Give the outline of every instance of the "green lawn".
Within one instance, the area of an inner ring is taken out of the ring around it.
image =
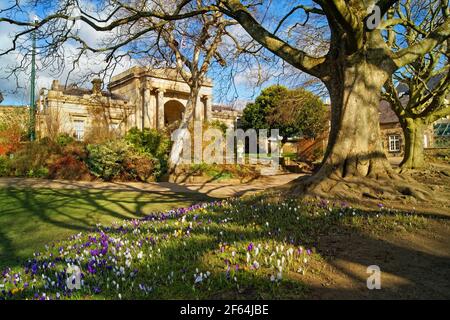
[[[145,220],[123,221],[117,226],[99,226],[98,230],[73,237],[41,251],[38,256],[22,267],[16,266],[0,275],[4,288],[0,292],[0,299],[210,299],[297,299],[310,297],[316,288],[323,290],[322,283],[330,283],[330,278],[336,274],[337,267],[362,265],[363,278],[346,277],[356,292],[363,292],[366,284],[365,269],[369,264],[382,265],[385,272],[416,282],[422,278],[408,264],[417,254],[413,244],[410,249],[380,238],[399,233],[406,235],[425,231],[432,221],[423,217],[376,208],[371,212],[323,203],[309,203],[277,196],[270,198],[263,195],[211,203],[148,216]],[[448,259],[428,252],[420,261],[419,271],[429,273],[428,261],[439,268],[443,279],[448,278]],[[79,266],[84,281],[76,291],[67,288],[67,276],[73,266]],[[387,264],[385,253],[397,258],[395,266]],[[344,260],[335,264],[335,255],[340,255]],[[408,294],[412,288],[396,286]],[[398,297],[396,288],[390,293]],[[382,285],[389,288],[386,278]],[[415,289],[422,291],[419,285]]]
[[[149,213],[188,205],[197,202],[211,199],[204,195],[192,193],[187,194],[165,192],[161,193],[154,193],[127,191],[107,191],[87,189],[74,190],[2,188],[0,192],[0,268],[7,266],[13,266],[33,255],[33,252],[43,249],[45,245],[64,239],[71,235],[91,230],[99,223],[108,224],[128,218],[141,217]]]

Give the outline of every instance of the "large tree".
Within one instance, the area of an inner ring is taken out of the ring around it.
[[[391,184],[395,177],[388,162],[381,144],[379,124],[379,105],[383,85],[396,71],[430,52],[450,36],[450,23],[448,1],[443,0],[436,2],[441,9],[435,13],[442,17],[433,30],[413,44],[396,49],[383,36],[383,31],[401,24],[413,29],[416,22],[410,17],[397,14],[391,11],[399,1],[391,0],[370,1],[356,0],[316,0],[314,6],[308,6],[301,3],[293,4],[285,17],[280,20],[279,26],[289,21],[299,23],[288,16],[302,9],[307,15],[313,14],[322,15],[326,18],[331,34],[329,52],[323,56],[312,56],[276,34],[277,27],[274,32],[267,29],[262,21],[257,18],[247,4],[237,0],[223,0],[220,6],[221,10],[238,21],[253,38],[266,48],[302,71],[321,79],[329,91],[332,108],[330,137],[324,160],[320,170],[307,183],[309,190],[318,194],[325,194],[342,180],[350,181],[354,178],[389,178]],[[395,185],[386,192],[403,191],[403,185],[398,188]],[[381,21],[389,10],[391,14],[387,18]],[[373,188],[379,188],[376,183]]]

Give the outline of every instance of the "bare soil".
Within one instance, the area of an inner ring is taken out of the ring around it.
[[[406,196],[400,201],[391,201],[384,199],[381,203],[386,207],[421,215],[426,218],[426,224],[424,228],[411,231],[400,227],[393,232],[388,232],[380,234],[350,232],[337,235],[333,234],[321,238],[317,246],[318,250],[326,260],[322,263],[317,265],[312,273],[303,278],[307,285],[312,288],[310,298],[315,299],[450,299],[450,165],[442,164],[430,164],[427,169],[420,171],[411,171],[403,174],[408,176],[431,189],[438,200],[434,201],[421,201],[411,196]],[[381,290],[369,290],[366,283],[368,275],[367,267],[371,265],[378,265],[381,270]],[[366,198],[362,198],[358,201],[351,201],[350,206],[373,209],[379,200]]]
[[[414,232],[407,232],[403,230],[376,237],[372,235],[357,234],[323,237],[319,243],[318,250],[325,258],[324,262],[315,266],[314,271],[302,279],[308,287],[312,288],[309,298],[314,299],[450,299],[450,224],[448,220],[429,221],[425,229]],[[378,265],[381,271],[381,290],[369,290],[366,283],[368,275],[367,266]]]

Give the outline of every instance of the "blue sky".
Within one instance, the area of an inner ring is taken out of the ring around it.
[[[246,101],[252,100],[260,93],[260,87],[255,85],[256,74],[259,70],[256,65],[251,65],[234,76],[235,88],[234,85],[225,97],[223,93],[223,88],[231,86],[229,82],[221,82],[213,75],[229,71],[227,70],[213,70],[211,75],[215,83],[215,103],[223,103],[228,104],[238,101],[237,105],[245,105]],[[0,58],[0,78],[0,91],[3,93],[5,100],[2,105],[24,105],[29,103],[30,73],[30,68],[20,75],[18,81],[21,88],[17,88],[15,79],[3,79],[7,73],[7,68],[16,64],[21,58],[20,54],[14,53]],[[52,79],[57,79],[64,83],[78,82],[76,76],[67,78],[68,72],[67,68],[53,73],[50,68],[40,69],[41,62],[38,56],[37,88],[50,87]],[[12,35],[18,30],[14,26],[2,26],[0,29],[0,50],[4,50],[11,45]],[[102,58],[98,56],[93,57],[91,56],[81,61],[79,69],[77,73],[81,74],[89,70],[95,70],[102,62]],[[281,16],[290,9],[286,4],[292,2],[274,1],[270,3],[271,11]],[[30,10],[30,16],[36,15],[43,18],[51,8],[45,7],[37,1],[38,5]],[[97,39],[101,35],[86,25],[82,25],[81,30],[81,34],[88,39]],[[136,64],[135,61],[127,61],[119,67],[117,73],[126,69]],[[276,77],[268,77],[268,80],[264,83],[263,87],[281,81]],[[286,22],[288,24],[295,19],[303,18],[300,12],[291,19]],[[2,0],[1,8],[5,8],[11,0]],[[266,19],[268,28],[273,29],[273,25],[272,20]],[[269,70],[263,70],[268,73],[272,72],[276,73],[280,70],[274,70],[273,67]],[[89,0],[83,0],[89,4],[95,3],[95,1]],[[74,49],[71,44],[67,44],[69,51]],[[301,1],[307,5],[309,1]],[[28,19],[25,15],[22,19]],[[273,21],[277,20],[275,16]],[[17,91],[15,94],[11,91]],[[277,64],[274,68],[278,68]]]

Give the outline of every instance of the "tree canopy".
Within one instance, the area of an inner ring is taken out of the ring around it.
[[[293,137],[299,137],[314,138],[324,131],[329,117],[329,113],[319,97],[308,91],[302,88],[292,90],[280,85],[274,85],[264,89],[254,102],[248,104],[244,110],[241,120],[241,125],[243,129],[278,129],[284,141]]]
[[[243,111],[243,114],[241,118],[241,125],[244,130],[250,129],[269,129],[270,125],[268,121],[268,117],[270,113],[280,105],[280,101],[287,95],[289,91],[286,87],[279,85],[273,85],[262,90],[259,96],[255,100],[255,102],[247,104],[247,105]]]
[[[322,133],[326,129],[329,118],[329,112],[319,97],[308,91],[302,88],[290,90],[279,100],[275,108],[271,109],[266,119],[271,128],[278,128],[285,142],[288,138],[296,137],[315,138]]]

